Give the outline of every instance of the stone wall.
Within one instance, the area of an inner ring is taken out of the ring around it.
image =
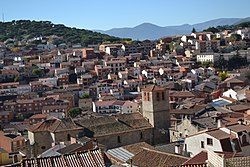
[[[62,131],[54,133],[53,132],[54,140],[56,143],[61,142],[67,142],[67,140],[70,144],[70,138],[72,137],[76,138],[79,132],[83,131],[81,130],[70,130],[66,131]]]
[[[50,148],[51,148],[53,141],[52,137],[49,132],[37,132],[33,133],[31,132],[27,132],[31,134],[30,136],[29,134],[29,139],[31,143],[32,147],[32,155],[35,156],[39,155],[40,154]],[[35,142],[32,142],[33,141]]]
[[[79,107],[83,109],[84,110],[93,111],[92,99],[90,98],[86,98],[88,99],[79,99]]]
[[[152,128],[146,128],[148,129],[144,129],[124,132],[113,134],[100,136],[96,136],[97,142],[106,146],[107,146],[108,149],[122,146],[132,144],[139,142],[146,142],[150,144],[152,141]]]
[[[250,156],[246,156],[248,157],[238,157],[230,158],[226,159],[226,167],[249,167],[250,165]]]

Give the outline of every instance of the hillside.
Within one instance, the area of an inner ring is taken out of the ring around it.
[[[143,40],[146,39],[155,40],[153,39],[158,39],[164,36],[169,36],[187,34],[191,33],[191,32],[194,27],[197,31],[201,31],[210,27],[213,27],[227,25],[232,25],[236,23],[240,23],[250,18],[243,18],[245,19],[239,18],[219,18],[221,19],[216,19],[204,22],[191,25],[190,24],[186,24],[175,26],[165,26],[163,27],[159,26],[149,23],[144,23],[134,27],[128,28],[114,28],[106,31],[102,31],[98,30],[98,32],[99,32],[123,38],[125,37],[128,38]]]
[[[108,35],[95,32],[89,30],[73,28],[67,27],[62,24],[54,24],[49,21],[39,21],[21,20],[15,21],[15,20],[11,22],[0,22],[0,42],[3,42],[8,39],[15,39],[18,41],[24,40],[28,40],[33,38],[42,36],[42,37],[54,35],[62,38],[59,40],[54,41],[55,44],[66,43],[77,44],[81,43],[84,47],[85,46],[89,44],[95,44],[105,42],[110,42],[110,43],[123,41],[123,39],[117,37],[113,37]]]
[[[230,26],[228,25],[223,26],[211,27],[208,28],[203,30],[205,32],[212,32],[214,33],[226,30],[228,29],[235,30],[242,28],[250,28],[250,21],[246,20],[245,21],[247,22],[241,22],[237,24],[231,25]]]

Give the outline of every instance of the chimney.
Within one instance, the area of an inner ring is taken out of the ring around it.
[[[175,152],[176,154],[180,154],[180,144],[177,143],[175,146]]]
[[[218,128],[222,127],[221,123],[221,119],[218,119],[217,122],[217,126]]]
[[[239,121],[238,119],[238,124],[243,125],[243,120],[241,118]]]

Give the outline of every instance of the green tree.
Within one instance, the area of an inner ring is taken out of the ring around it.
[[[175,48],[175,44],[171,42],[168,46],[169,46],[169,49],[172,53]]]
[[[212,27],[210,27],[202,31],[205,32],[209,32],[216,33],[220,31],[218,28]]]
[[[228,67],[230,70],[235,69],[237,69],[243,66],[247,65],[247,59],[242,57],[238,55],[234,55],[233,57],[229,59],[228,63]]]
[[[17,76],[14,78],[14,82],[18,82],[20,80],[19,76]]]
[[[74,118],[79,115],[81,114],[82,110],[83,109],[77,108],[72,108],[68,111],[68,115],[73,118]]]
[[[54,42],[54,44],[59,45],[59,44],[68,42],[72,44],[75,44],[80,43],[85,45],[90,44],[99,44],[105,41],[109,41],[111,43],[117,42],[121,42],[124,40],[128,40],[128,38],[121,39],[121,38],[111,36],[88,30],[67,27],[61,24],[54,24],[48,21],[36,21],[24,20],[20,20],[16,21],[14,20],[11,22],[0,22],[0,42],[2,42],[8,39],[9,38],[20,40],[25,39],[25,40],[33,38],[42,36],[42,37],[54,35],[60,38],[49,40]],[[34,43],[38,42],[40,43],[42,41],[35,41]],[[29,47],[25,48],[28,49]]]
[[[245,22],[241,23],[237,25],[236,26],[236,27],[241,28],[250,27],[250,22]]]
[[[196,33],[196,30],[193,26],[192,33]]]
[[[32,72],[33,75],[41,76],[42,72],[42,70],[38,68],[39,69],[33,69]]]
[[[220,77],[221,81],[224,81],[228,76],[227,72],[223,71],[224,72],[219,72],[218,76]]]
[[[89,94],[83,94],[79,97],[82,99],[86,99],[90,97]]]
[[[69,75],[69,82],[73,84],[77,83],[77,75],[74,73],[70,74]]]
[[[236,41],[240,41],[241,39],[241,35],[237,34],[232,34],[230,37],[231,40]]]
[[[222,70],[223,70],[228,67],[228,61],[223,58],[225,57],[220,56],[218,60],[218,61],[215,62],[214,67],[219,68]]]
[[[205,68],[212,67],[213,67],[213,63],[210,61],[204,61],[206,62],[203,62],[202,61],[201,66]]]

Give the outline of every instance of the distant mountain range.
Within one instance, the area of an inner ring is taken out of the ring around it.
[[[154,24],[148,23],[144,23],[134,27],[130,28],[115,28],[108,30],[105,31],[101,30],[93,30],[104,34],[106,34],[122,38],[131,38],[135,40],[143,40],[148,39],[153,40],[158,39],[165,36],[169,36],[186,34],[190,34],[193,28],[197,29],[195,30],[197,31],[201,31],[210,27],[216,27],[220,25],[229,25],[238,24],[243,22],[250,21],[250,17],[246,17],[248,18],[224,18],[216,19],[196,24],[191,25],[189,24],[185,24],[177,26],[166,26],[164,27],[158,26]]]

